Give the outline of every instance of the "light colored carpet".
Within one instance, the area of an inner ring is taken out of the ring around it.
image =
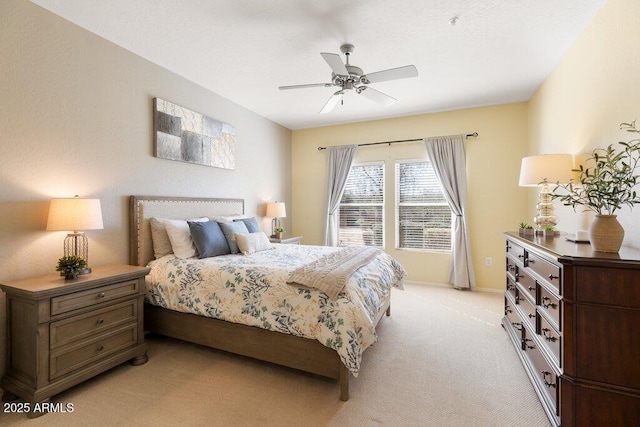
[[[73,403],[74,413],[51,413],[29,421],[24,414],[0,414],[0,425],[9,426],[200,426],[550,426],[516,354],[500,324],[503,311],[503,296],[497,293],[467,292],[432,286],[406,285],[404,291],[394,290],[391,317],[383,318],[378,328],[379,342],[366,351],[359,377],[351,380],[349,402],[339,402],[339,385],[334,381],[183,342],[151,335],[147,337],[150,347],[148,363],[140,366],[123,365],[54,397],[53,402]]]

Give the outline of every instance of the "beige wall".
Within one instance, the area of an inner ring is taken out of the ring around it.
[[[526,194],[517,185],[520,161],[526,150],[526,104],[520,103],[493,107],[479,108],[434,114],[429,114],[352,124],[293,131],[292,164],[293,234],[304,235],[304,244],[321,244],[326,173],[326,151],[317,151],[318,146],[339,145],[477,132],[480,137],[467,139],[467,170],[469,186],[469,225],[477,286],[481,288],[502,289],[504,285],[504,248],[503,231],[515,229],[526,213]],[[395,250],[395,222],[393,201],[395,197],[394,167],[396,159],[424,158],[427,152],[421,142],[358,148],[355,161],[385,160],[386,197],[385,228],[386,251],[400,261],[409,272],[408,280],[430,283],[446,283],[450,255],[446,253]],[[494,261],[490,268],[484,264],[488,256]]]
[[[70,197],[76,195],[101,199],[105,230],[88,231],[91,264],[128,263],[128,194],[244,198],[247,215],[264,215],[264,202],[275,200],[290,202],[290,159],[291,131],[265,119],[201,87],[108,42],[24,0],[4,0],[0,5],[0,216],[0,282],[53,272],[57,260],[62,254],[62,243],[66,232],[45,232],[49,200],[54,197]],[[159,159],[152,156],[152,98],[157,96],[234,125],[237,133],[237,170],[232,171]],[[4,371],[5,343],[5,295],[0,294],[0,374]]]
[[[579,37],[568,53],[530,100],[528,121],[529,133],[529,154],[565,152],[577,155],[587,152],[596,147],[603,147],[621,140],[629,140],[628,134],[620,132],[619,123],[637,120],[640,125],[640,56],[637,51],[640,44],[640,0],[609,0]],[[636,207],[633,212],[626,209],[620,212],[619,219],[626,231],[624,245],[640,247],[640,208]],[[559,229],[571,232],[587,228],[591,220],[586,214],[558,205]],[[529,210],[534,210],[534,190],[528,190],[530,194]]]

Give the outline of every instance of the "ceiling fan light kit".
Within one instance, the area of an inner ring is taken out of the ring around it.
[[[361,68],[350,64],[349,58],[354,49],[353,44],[344,44],[339,48],[346,58],[346,63],[341,60],[340,55],[331,53],[321,53],[322,57],[332,70],[331,83],[320,83],[284,86],[279,86],[280,90],[296,89],[314,87],[340,87],[325,104],[319,113],[323,114],[330,112],[341,102],[346,91],[352,91],[372,101],[385,106],[393,105],[396,99],[368,86],[369,84],[418,76],[418,72],[415,66],[411,65],[379,71],[365,75]]]

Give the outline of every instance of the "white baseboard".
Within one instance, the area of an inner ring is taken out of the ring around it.
[[[413,285],[424,286],[430,286],[434,287],[449,288],[453,289],[453,287],[449,284],[429,282],[413,281],[409,280],[405,280],[404,283]],[[481,287],[476,287],[475,292],[503,293],[504,289],[487,288]]]

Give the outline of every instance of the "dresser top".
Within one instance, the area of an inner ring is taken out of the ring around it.
[[[129,265],[109,265],[103,266],[93,267],[91,273],[78,276],[78,279],[66,280],[58,273],[53,273],[48,275],[12,281],[8,281],[0,284],[0,288],[7,293],[20,294],[33,298],[42,298],[50,296],[69,292],[73,292],[119,281],[135,279],[145,275],[150,271],[148,268]]]
[[[599,260],[606,261],[640,262],[640,250],[634,248],[623,246],[618,253],[609,253],[593,251],[592,246],[588,243],[577,243],[567,240],[570,235],[566,233],[561,233],[551,238],[546,238],[540,235],[530,236],[521,236],[516,232],[507,232],[506,235],[513,240],[519,241],[527,245],[533,245],[554,255],[558,258],[569,258],[595,261]]]

